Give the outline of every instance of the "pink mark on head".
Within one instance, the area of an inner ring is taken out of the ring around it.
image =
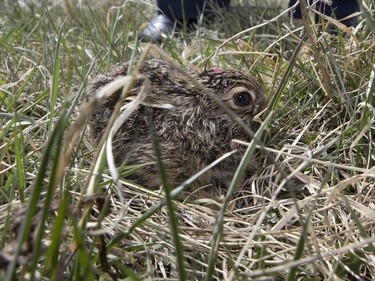
[[[212,71],[215,73],[219,73],[223,72],[223,70],[219,68],[212,68]]]

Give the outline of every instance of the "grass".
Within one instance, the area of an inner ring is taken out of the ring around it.
[[[208,198],[193,202],[179,202],[173,198],[194,179],[189,179],[167,196],[126,181],[126,175],[138,167],[113,170],[106,165],[105,157],[92,147],[85,137],[86,121],[98,101],[88,103],[85,97],[89,81],[118,62],[132,61],[149,48],[137,40],[138,26],[154,13],[150,6],[143,3],[85,3],[81,5],[67,1],[53,5],[49,3],[22,5],[6,3],[0,3],[0,120],[0,280],[142,280],[146,278],[156,280],[369,280],[375,279],[374,216],[374,119],[373,96],[375,84],[374,6],[371,1],[363,1],[359,27],[349,32],[340,26],[338,35],[329,35],[322,26],[294,20],[280,15],[285,9],[255,8],[248,12],[220,15],[221,20],[210,25],[200,24],[197,32],[184,32],[164,42],[161,47],[162,53],[152,48],[147,56],[165,56],[185,65],[231,67],[249,71],[261,81],[269,97],[269,108],[258,117],[264,124],[257,133],[261,142],[249,144],[248,157],[257,159],[258,172],[242,187],[236,190],[237,176],[223,203]],[[300,40],[303,25],[307,34],[305,41]],[[163,181],[168,188],[167,177]]]

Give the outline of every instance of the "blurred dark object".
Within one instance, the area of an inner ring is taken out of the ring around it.
[[[187,27],[191,27],[196,22],[199,15],[203,12],[204,19],[208,21],[214,17],[215,12],[220,11],[229,6],[231,0],[212,0],[210,1],[200,0],[157,0],[158,14],[152,18],[143,31],[141,35],[142,37],[155,42],[161,42],[163,37],[171,33],[176,22],[176,28],[181,28],[184,23]]]
[[[178,29],[185,25],[189,28],[196,22],[199,15],[203,13],[204,20],[209,21],[213,19],[218,12],[222,12],[224,9],[229,7],[230,0],[157,0],[158,14],[149,21],[141,34],[142,37],[152,41],[160,43],[163,37],[170,34],[175,26]],[[333,0],[331,5],[327,4],[323,1],[316,1],[315,9],[328,16],[331,16],[339,20],[346,26],[357,26],[357,17],[353,17],[343,20],[341,20],[360,10],[359,3],[355,0]],[[299,7],[290,15],[296,18],[301,18],[301,9]],[[289,0],[289,7],[293,6],[298,0]],[[317,14],[315,18],[316,23],[323,21]],[[308,3],[313,2],[313,1],[308,0]]]
[[[340,20],[360,10],[358,2],[355,0],[333,0],[331,6],[323,2],[325,1],[319,1],[316,5],[316,9],[327,16],[331,16],[339,20]],[[351,17],[353,18],[346,19],[340,22],[347,26],[351,26],[355,27],[357,24],[357,17]],[[295,18],[301,18],[301,11],[299,6],[292,15]],[[289,7],[293,6],[298,0],[289,0]],[[314,21],[320,22],[320,18],[317,14]],[[307,2],[312,2],[311,0]]]
[[[229,6],[231,0],[213,0],[209,1],[199,0],[186,0],[182,1],[176,0],[158,0],[157,5],[159,9],[159,14],[162,14],[170,19],[173,19],[177,21],[180,21],[192,19],[196,19],[200,13],[204,12],[204,16],[211,16],[213,12],[219,8],[224,8]]]

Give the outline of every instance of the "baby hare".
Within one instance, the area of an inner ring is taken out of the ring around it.
[[[255,78],[235,70],[214,69],[188,72],[194,79],[189,78],[181,71],[171,64],[159,59],[151,59],[143,62],[139,72],[151,82],[151,88],[142,104],[124,123],[115,136],[113,142],[113,151],[116,165],[127,164],[125,165],[147,164],[128,177],[149,189],[159,189],[161,182],[155,162],[155,156],[150,128],[152,126],[161,151],[164,165],[168,174],[171,187],[176,187],[180,184],[224,154],[233,150],[232,139],[249,140],[249,136],[242,129],[211,97],[203,92],[198,82],[205,87],[239,116],[246,125],[254,130],[259,126],[252,118],[266,107],[266,98],[261,87]],[[194,182],[184,196],[193,193],[194,198],[205,196],[213,197],[218,195],[220,190],[228,187],[235,171],[243,156],[244,148],[240,147],[238,152],[232,155],[211,169]],[[121,95],[121,89],[106,100],[93,114],[90,121],[90,139],[98,144],[105,130],[115,106]],[[94,95],[106,85],[116,79],[127,75],[129,65],[124,63],[116,66],[106,75],[100,75],[93,82],[90,88],[90,96]],[[129,93],[130,98],[138,94],[143,82],[139,81],[134,83]],[[152,118],[146,113],[149,109],[152,113]]]

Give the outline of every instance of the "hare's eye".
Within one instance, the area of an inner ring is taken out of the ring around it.
[[[252,97],[250,92],[246,91],[242,91],[233,95],[233,101],[235,105],[240,106],[247,106],[251,104],[252,102]]]
[[[253,110],[256,103],[256,92],[252,91],[252,89],[247,88],[243,86],[237,86],[227,91],[223,97],[223,99],[228,106],[232,109],[239,112],[249,112]]]

